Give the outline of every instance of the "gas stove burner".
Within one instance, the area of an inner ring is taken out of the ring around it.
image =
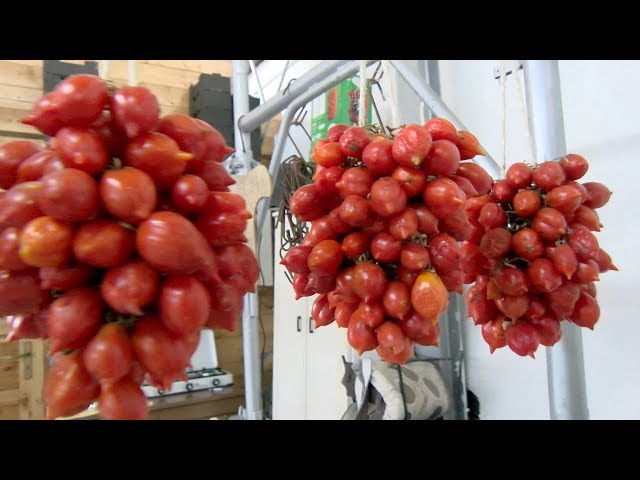
[[[150,385],[145,382],[142,386],[142,389],[148,398],[158,397],[202,390],[214,390],[233,385],[233,375],[220,369],[216,368],[204,372],[201,370],[197,372],[187,372],[187,380],[174,381],[169,391],[164,390]]]
[[[187,378],[190,379],[204,377],[217,376],[224,375],[228,372],[225,372],[219,368],[205,368],[197,370],[187,370]]]

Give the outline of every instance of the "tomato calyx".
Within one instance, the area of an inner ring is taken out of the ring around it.
[[[424,247],[426,247],[428,243],[428,236],[425,234],[418,232],[416,232],[413,236],[406,240],[418,244]]]
[[[122,326],[128,329],[133,328],[137,321],[140,316],[130,315],[121,314],[111,310],[110,310],[105,313],[104,319],[105,323],[114,323]]]
[[[380,136],[388,139],[391,140],[393,139],[393,135],[388,134],[383,125],[373,124],[369,124],[371,125],[365,125],[363,126],[367,131],[373,135]],[[393,131],[390,127],[388,131]]]
[[[360,263],[369,261],[373,261],[373,263],[379,263],[375,261],[374,261],[369,251],[366,251],[355,259],[355,264],[359,264]]]
[[[111,170],[124,168],[123,167],[122,162],[119,158],[115,157],[113,157],[111,161],[106,167],[107,170]]]
[[[524,258],[520,257],[511,257],[509,258],[505,258],[501,263],[502,267],[518,268],[523,269],[532,263],[530,261]]]
[[[137,230],[137,228],[130,224],[126,222],[122,221],[118,221],[117,223],[124,228],[131,231],[136,232]]]
[[[354,157],[350,157],[348,156],[341,166],[344,168],[351,168],[355,167],[362,168],[366,169],[366,167],[362,161],[358,158]]]
[[[506,211],[508,219],[507,224],[507,228],[511,233],[515,233],[525,228],[530,227],[532,221],[518,217],[515,213],[516,212]]]

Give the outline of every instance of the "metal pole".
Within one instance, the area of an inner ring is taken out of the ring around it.
[[[347,62],[349,60],[335,60],[321,63],[299,78],[292,82],[285,92],[278,94],[269,100],[245,115],[240,120],[239,127],[242,132],[248,133],[259,127],[263,123],[282,111],[296,98],[308,90],[313,84],[326,78]]]
[[[245,387],[245,409],[244,414],[246,420],[263,420],[262,391],[262,378],[258,330],[258,297],[257,293],[248,293],[244,298],[242,319],[243,335],[243,355]]]
[[[245,383],[245,402],[244,419],[249,420],[263,420],[261,364],[258,331],[257,311],[258,299],[256,293],[250,293],[244,296],[244,305],[242,315],[244,375]],[[233,60],[233,96],[235,147],[237,152],[244,146],[245,151],[241,154],[248,170],[249,166],[248,159],[252,157],[250,137],[249,133],[241,132],[238,126],[238,119],[249,112],[249,103],[248,82],[249,64],[247,60]]]
[[[528,119],[535,147],[536,158],[541,161],[548,160],[566,154],[566,148],[558,61],[546,60],[524,62],[524,72]],[[578,327],[566,321],[562,324],[562,338],[555,346],[546,349],[549,396],[550,416],[551,420],[584,420],[589,418],[587,403],[581,331]]]
[[[250,112],[249,101],[248,78],[250,70],[249,62],[246,60],[233,60],[232,64],[233,70],[233,101],[234,123],[234,138],[236,154],[241,153],[245,162],[248,162],[246,155],[252,156],[250,133],[241,131],[238,127],[239,119]]]
[[[468,130],[458,117],[448,107],[430,86],[402,61],[398,60],[391,60],[390,62],[396,70],[413,90],[436,116],[444,118],[452,122],[458,130]],[[473,161],[483,167],[493,178],[500,178],[500,168],[493,158],[488,155],[475,157]]]

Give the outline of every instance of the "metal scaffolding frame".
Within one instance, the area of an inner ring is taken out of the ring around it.
[[[317,66],[285,88],[271,99],[250,112],[248,108],[248,78],[249,64],[247,60],[234,60],[234,112],[236,139],[243,138],[245,150],[250,152],[249,133],[285,109],[285,114],[276,137],[269,171],[274,178],[280,167],[288,131],[297,110],[358,71],[359,62],[355,60],[326,61]],[[524,67],[526,96],[529,107],[529,120],[534,136],[538,158],[553,158],[566,153],[558,68],[557,61],[526,61]],[[555,347],[547,349],[550,408],[551,419],[588,419],[581,336],[576,326],[563,324],[563,338]],[[247,294],[243,315],[243,349],[245,368],[245,419],[262,419],[262,389],[258,343],[257,294]],[[460,130],[468,130],[430,86],[403,61],[390,60],[392,66],[435,116],[449,120]],[[496,162],[488,155],[475,157],[473,161],[485,168],[494,178],[498,178],[500,170]],[[263,203],[257,214],[257,228],[261,232],[269,206]],[[461,321],[462,317],[456,308],[446,314],[448,324]],[[448,328],[456,335],[448,335],[455,343],[454,347],[460,349],[458,329]],[[464,376],[461,368],[450,369],[451,375]],[[240,95],[247,96],[247,101],[235,101]],[[449,351],[451,346],[445,346],[445,351]],[[372,59],[369,64],[378,62]]]

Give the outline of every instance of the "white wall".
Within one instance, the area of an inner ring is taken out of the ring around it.
[[[602,181],[614,192],[610,203],[599,211],[604,230],[598,236],[601,244],[612,256],[621,271],[604,273],[598,286],[598,299],[602,313],[594,332],[584,331],[583,336],[589,412],[592,419],[640,419],[640,383],[635,368],[640,361],[640,351],[634,343],[640,336],[640,295],[636,282],[640,274],[640,260],[633,247],[640,236],[634,183],[640,174],[640,92],[633,81],[640,76],[640,61],[560,61],[565,128],[568,151],[583,154],[590,162],[591,168],[584,180]],[[539,349],[536,360],[518,357],[504,348],[491,355],[478,329],[468,318],[463,326],[468,385],[480,399],[482,419],[549,419],[545,349]],[[497,161],[502,163],[503,135],[501,117],[501,100],[499,82],[493,78],[493,68],[500,65],[500,60],[454,61],[439,61],[443,99],[463,122],[479,139]],[[507,81],[507,164],[524,160],[527,155],[524,114],[514,75]],[[400,79],[395,97],[399,107],[401,123],[419,121],[419,100]],[[314,61],[296,61],[295,72],[298,77],[318,62]],[[279,66],[267,61],[258,66],[275,78]],[[389,105],[379,105],[385,122],[389,121]],[[382,82],[385,93],[389,92],[389,75]]]

